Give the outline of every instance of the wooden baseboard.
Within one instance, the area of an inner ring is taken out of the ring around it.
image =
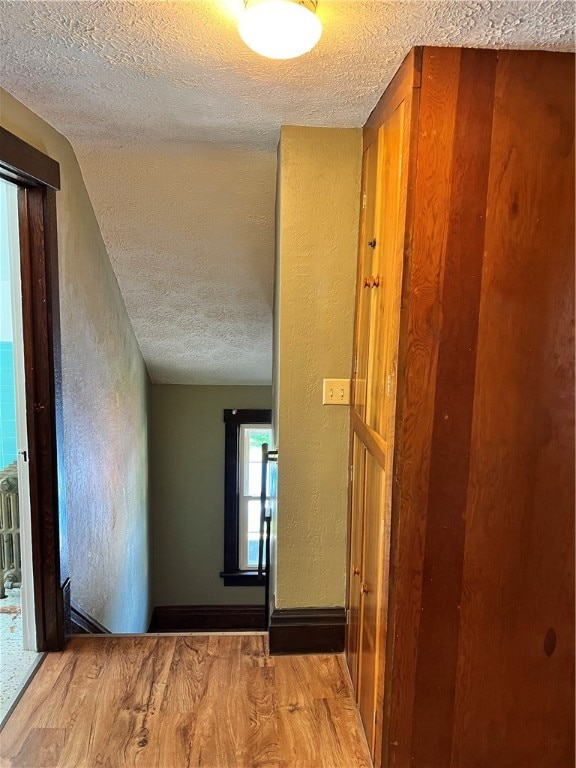
[[[221,605],[199,606],[184,606],[156,606],[153,610],[148,632],[232,631],[242,631],[251,630],[264,631],[265,608],[260,605]]]
[[[71,634],[111,634],[111,632],[72,601],[70,601],[70,624]]]
[[[345,608],[332,608],[274,609],[270,618],[269,635],[270,654],[276,654],[322,653],[343,652],[345,645]]]

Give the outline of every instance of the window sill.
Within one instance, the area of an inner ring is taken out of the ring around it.
[[[259,578],[257,571],[237,571],[235,572],[221,572],[220,577],[224,579],[224,586],[258,586],[263,587],[265,584],[265,574],[263,574],[262,578]]]

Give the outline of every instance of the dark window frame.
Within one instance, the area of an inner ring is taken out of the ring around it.
[[[220,575],[224,580],[224,586],[257,586],[264,587],[264,581],[258,578],[257,571],[240,571],[239,566],[239,484],[238,470],[240,427],[244,424],[271,424],[272,414],[271,409],[224,409],[225,434],[224,539],[224,568]]]

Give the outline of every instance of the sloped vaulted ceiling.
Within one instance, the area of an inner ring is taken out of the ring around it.
[[[572,0],[489,2],[454,0],[398,2],[320,0],[318,12],[325,28],[319,46],[307,56],[288,62],[266,60],[247,50],[237,34],[235,18],[242,0],[183,0],[179,2],[113,1],[43,2],[0,2],[0,68],[3,86],[68,137],[77,153],[117,278],[153,382],[262,384],[270,381],[276,149],[280,124],[361,127],[406,53],[415,44],[574,49],[574,5]]]

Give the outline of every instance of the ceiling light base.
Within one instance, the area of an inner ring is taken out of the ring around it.
[[[244,0],[245,9],[239,20],[239,32],[246,45],[260,55],[274,59],[289,59],[298,57],[310,51],[318,42],[322,33],[322,26],[316,14],[317,0]]]

